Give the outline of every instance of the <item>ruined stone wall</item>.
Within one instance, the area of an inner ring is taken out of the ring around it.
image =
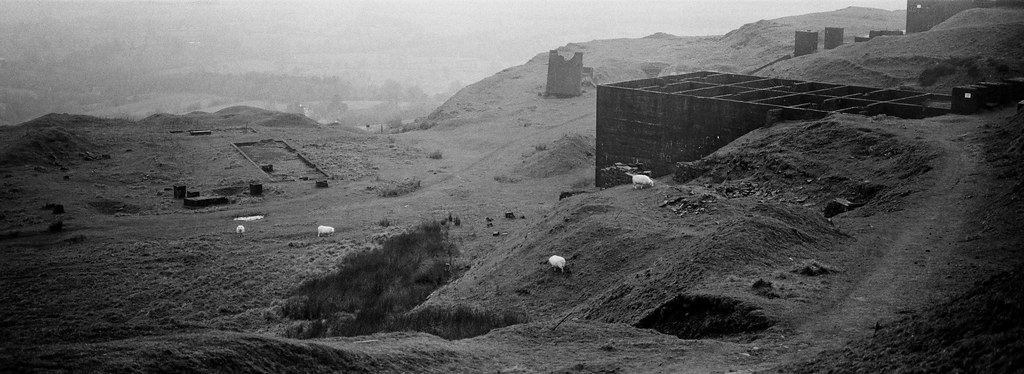
[[[563,97],[571,97],[581,95],[581,89],[583,62],[583,53],[579,52],[575,52],[572,58],[568,60],[564,59],[556,50],[549,51],[549,57],[547,79],[545,93],[550,96]]]

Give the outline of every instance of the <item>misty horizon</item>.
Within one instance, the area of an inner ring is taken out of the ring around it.
[[[0,40],[0,57],[9,66],[34,69],[0,77],[0,121],[11,123],[52,111],[138,115],[154,112],[206,108],[217,98],[201,97],[187,103],[126,107],[148,93],[143,86],[179,92],[200,90],[179,82],[143,82],[178,74],[192,74],[191,80],[219,82],[222,75],[260,74],[285,77],[330,78],[351,86],[343,89],[321,88],[328,97],[293,99],[297,101],[347,101],[370,100],[429,101],[418,113],[454,94],[456,90],[565,45],[606,39],[637,38],[659,33],[681,36],[718,36],[757,20],[836,10],[852,6],[900,10],[906,2],[886,0],[844,1],[690,1],[686,2],[566,1],[344,1],[340,2],[276,0],[249,2],[222,0],[186,1],[110,1],[78,0],[74,1],[0,1],[0,28],[6,37]],[[44,87],[51,91],[79,91],[49,99],[54,105],[31,103],[35,108],[21,108]],[[282,90],[275,95],[242,95],[263,100],[287,94]],[[240,94],[220,90],[217,96]]]

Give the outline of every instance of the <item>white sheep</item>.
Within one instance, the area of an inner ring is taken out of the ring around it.
[[[632,177],[633,188],[635,189],[639,187],[641,189],[645,186],[654,187],[654,183],[653,179],[646,175],[638,174],[626,174]]]
[[[318,237],[320,237],[323,235],[328,235],[332,234],[336,231],[333,227],[320,225],[317,230],[318,232]]]
[[[554,255],[549,258],[548,262],[552,267],[556,267],[564,273],[564,267],[566,262],[565,258],[562,257],[557,255]]]
[[[240,237],[245,231],[245,227],[242,225],[238,225],[236,228],[236,232]]]

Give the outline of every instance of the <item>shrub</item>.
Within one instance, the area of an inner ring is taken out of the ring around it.
[[[388,218],[385,217],[378,221],[379,226],[385,227],[389,227],[391,224]]]
[[[982,74],[979,67],[973,58],[948,58],[922,71],[918,78],[919,84],[924,87],[934,85],[939,79],[944,76],[955,74],[958,68],[964,68],[966,73],[970,78],[975,80],[983,78]]]
[[[800,266],[799,266],[791,271],[794,273],[807,276],[815,276],[833,273],[838,271],[837,268],[812,260],[802,262]]]
[[[53,222],[48,226],[48,231],[51,232],[59,232],[63,230],[63,222],[62,220],[58,220]]]
[[[322,277],[309,280],[300,285],[286,301],[282,309],[282,315],[291,318],[313,321],[322,320],[285,332],[292,337],[314,337],[323,336],[329,331],[332,336],[351,336],[369,334],[388,330],[389,322],[422,302],[438,287],[448,282],[452,275],[448,264],[455,251],[447,241],[447,233],[438,221],[422,223],[411,231],[388,238],[379,250],[355,253],[346,257],[339,269]]]
[[[752,284],[751,288],[757,295],[768,298],[777,298],[778,294],[774,292],[774,288],[772,283],[770,281],[766,281],[762,279],[759,279]]]
[[[534,147],[536,151],[542,151],[547,150],[547,144],[538,144],[534,146]]]
[[[429,333],[450,340],[467,338],[485,334],[493,329],[528,322],[528,318],[523,314],[506,311],[497,312],[486,310],[480,310],[463,305],[445,307],[437,306],[429,306],[408,314],[402,315],[390,321],[385,327],[385,331],[417,331]]]
[[[421,187],[421,181],[414,179],[408,179],[400,182],[394,181],[387,181],[381,184],[376,187],[379,196],[384,197],[394,197],[404,195],[413,192]]]
[[[427,157],[431,159],[442,159],[442,153],[440,150],[436,150],[429,153],[428,153]]]
[[[918,78],[919,84],[924,87],[930,86],[936,83],[941,77],[953,74],[956,72],[956,67],[948,62],[942,62],[925,69],[920,74]]]

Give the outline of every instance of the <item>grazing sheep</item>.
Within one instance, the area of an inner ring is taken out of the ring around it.
[[[553,267],[557,267],[560,271],[564,273],[565,260],[562,256],[554,255],[549,258],[548,263]]]
[[[642,189],[645,186],[654,187],[654,181],[649,176],[640,174],[631,174],[627,173],[627,175],[631,176],[634,190],[638,187]]]
[[[240,237],[245,231],[245,227],[242,225],[238,225],[236,228],[236,232]]]
[[[335,231],[334,227],[320,225],[317,230],[318,232],[318,237],[325,235],[329,235],[334,233]]]

